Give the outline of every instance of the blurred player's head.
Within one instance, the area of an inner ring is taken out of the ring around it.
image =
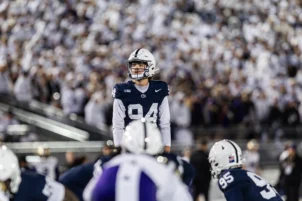
[[[259,145],[257,141],[253,139],[254,140],[250,140],[247,144],[247,149],[250,151],[258,151],[259,147]]]
[[[139,80],[146,79],[153,77],[159,70],[158,66],[157,68],[156,66],[156,62],[154,57],[151,52],[145,49],[138,49],[133,52],[130,55],[128,59],[128,73],[131,79],[135,80]]]
[[[221,140],[223,141],[216,142],[212,147],[210,151],[209,157],[209,161],[211,166],[211,171],[212,175],[214,178],[218,178],[218,177],[223,170],[242,167],[242,151],[240,147],[234,142],[229,140]]]
[[[46,145],[41,145],[43,146],[39,146],[37,150],[37,154],[42,157],[46,157],[50,156],[50,150],[48,146]]]
[[[10,192],[15,193],[18,191],[19,185],[21,181],[20,171],[18,159],[14,153],[9,149],[5,146],[1,146],[0,149],[0,186],[3,191],[7,191]]]
[[[125,132],[122,143],[122,149],[129,152],[136,154],[142,154],[155,155],[163,152],[164,147],[161,134],[156,124],[149,122],[144,119],[140,119],[142,120],[137,120],[133,121],[126,127]]]

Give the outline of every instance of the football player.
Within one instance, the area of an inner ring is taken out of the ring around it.
[[[150,120],[156,123],[160,129],[165,147],[165,151],[170,151],[171,142],[170,121],[170,114],[168,100],[169,91],[167,83],[160,81],[155,81],[151,78],[159,71],[154,56],[147,49],[138,49],[131,53],[128,59],[128,73],[131,79],[132,80],[125,83],[116,84],[113,90],[112,94],[114,98],[113,111],[113,137],[115,146],[120,146],[124,133],[124,129],[131,121],[143,118]]]
[[[16,155],[9,149],[5,146],[0,146],[0,183],[3,190],[7,195],[9,195],[11,200],[16,201],[31,201],[35,200],[44,201],[78,201],[74,194],[66,188],[61,184],[49,178],[39,174],[32,171],[24,171],[21,173]]]
[[[39,146],[37,150],[37,155],[38,153],[37,160],[33,161],[34,162],[29,162],[29,165],[35,169],[38,173],[49,177],[54,180],[58,180],[59,174],[58,164],[58,160],[56,157],[52,156],[51,155],[50,148],[45,144],[46,145]]]
[[[153,156],[161,153],[164,147],[163,145],[161,133],[155,124],[142,120],[143,121],[137,120],[132,122],[127,126],[121,146],[122,148],[122,153],[111,160],[106,164],[100,177],[93,191],[92,200],[95,201],[107,200],[118,201],[134,201],[138,200],[159,201],[173,200],[191,201],[192,198],[186,186],[181,181],[179,177],[175,175],[174,170],[170,167],[161,163],[160,159],[156,160]]]
[[[258,175],[252,172],[247,171],[242,169],[242,153],[241,149],[235,142],[228,140],[223,140],[214,144],[210,151],[209,157],[209,161],[211,165],[211,171],[213,178],[218,179],[218,184],[220,189],[224,194],[227,201],[251,201],[255,200],[260,201],[282,201],[282,199],[273,187],[272,185]]]
[[[120,154],[121,150],[112,147],[109,155],[101,157],[95,162],[85,164],[77,166],[63,173],[59,178],[59,182],[63,184],[71,190],[77,196],[79,200],[84,201],[82,200],[90,201],[91,197],[92,191],[99,177],[102,173],[105,164],[116,156]],[[190,164],[182,159],[176,155],[172,153],[165,153],[165,152],[155,156],[156,160],[160,161],[160,162],[172,167],[175,171],[182,179],[185,184],[190,188],[193,178],[194,174],[194,170]],[[81,174],[81,177],[77,176]]]

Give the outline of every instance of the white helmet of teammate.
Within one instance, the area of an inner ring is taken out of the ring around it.
[[[131,53],[128,59],[128,73],[131,79],[139,80],[153,77],[159,70],[160,69],[156,66],[156,62],[154,57],[152,53],[146,49],[136,49],[135,51]],[[134,62],[146,63],[146,67],[143,73],[139,74],[132,74],[131,69],[131,63],[135,63]]]
[[[211,167],[211,171],[213,178],[218,178],[218,177],[223,170],[235,168],[242,167],[242,151],[240,147],[234,142],[230,140],[221,140],[223,141],[216,142],[212,147],[210,151],[208,160],[209,160]]]
[[[11,193],[16,193],[18,190],[21,180],[21,173],[20,171],[18,159],[14,153],[9,149],[5,146],[1,146],[0,149],[0,182],[6,182],[7,180],[11,180],[9,185]]]
[[[126,127],[122,143],[121,145],[124,150],[132,153],[139,154],[144,154],[155,155],[163,152],[164,145],[163,144],[162,137],[160,131],[155,123],[150,122],[146,121],[144,118],[140,120],[135,120],[133,121]]]

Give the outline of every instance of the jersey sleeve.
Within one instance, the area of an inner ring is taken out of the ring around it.
[[[120,84],[116,84],[113,88],[112,93],[112,97],[116,99],[122,99],[123,97],[122,89],[120,88],[122,88]]]
[[[115,99],[113,103],[113,111],[112,126],[114,145],[116,146],[120,146],[123,136],[125,124],[125,120],[124,120],[126,116],[126,109],[123,103],[120,99]]]
[[[161,131],[163,139],[164,145],[167,146],[171,146],[171,136],[170,119],[170,112],[168,100],[168,97],[165,97],[161,104],[159,108],[159,127]]]
[[[169,87],[167,83],[165,82],[164,81],[163,86],[164,95],[167,96],[170,94]]]
[[[220,189],[224,194],[227,201],[243,201],[243,197],[242,197],[244,189],[245,189],[248,183],[247,176],[241,172],[239,171],[229,171],[231,170],[223,172],[218,181],[218,184]]]

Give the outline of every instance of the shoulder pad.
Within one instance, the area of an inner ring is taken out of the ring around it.
[[[169,89],[169,87],[167,83],[163,81],[155,80],[150,81],[153,82],[156,89],[159,88],[157,89],[161,89],[161,93],[162,93],[166,96],[168,96],[170,94]]]
[[[124,88],[126,88],[127,83],[120,83],[116,84],[113,88],[112,93],[113,98],[120,99],[123,97],[124,92]]]
[[[219,176],[218,183],[220,190],[224,192],[235,187],[236,186],[243,186],[241,185],[248,181],[248,179],[245,171],[240,169],[231,169],[229,170],[223,171],[221,175]]]

